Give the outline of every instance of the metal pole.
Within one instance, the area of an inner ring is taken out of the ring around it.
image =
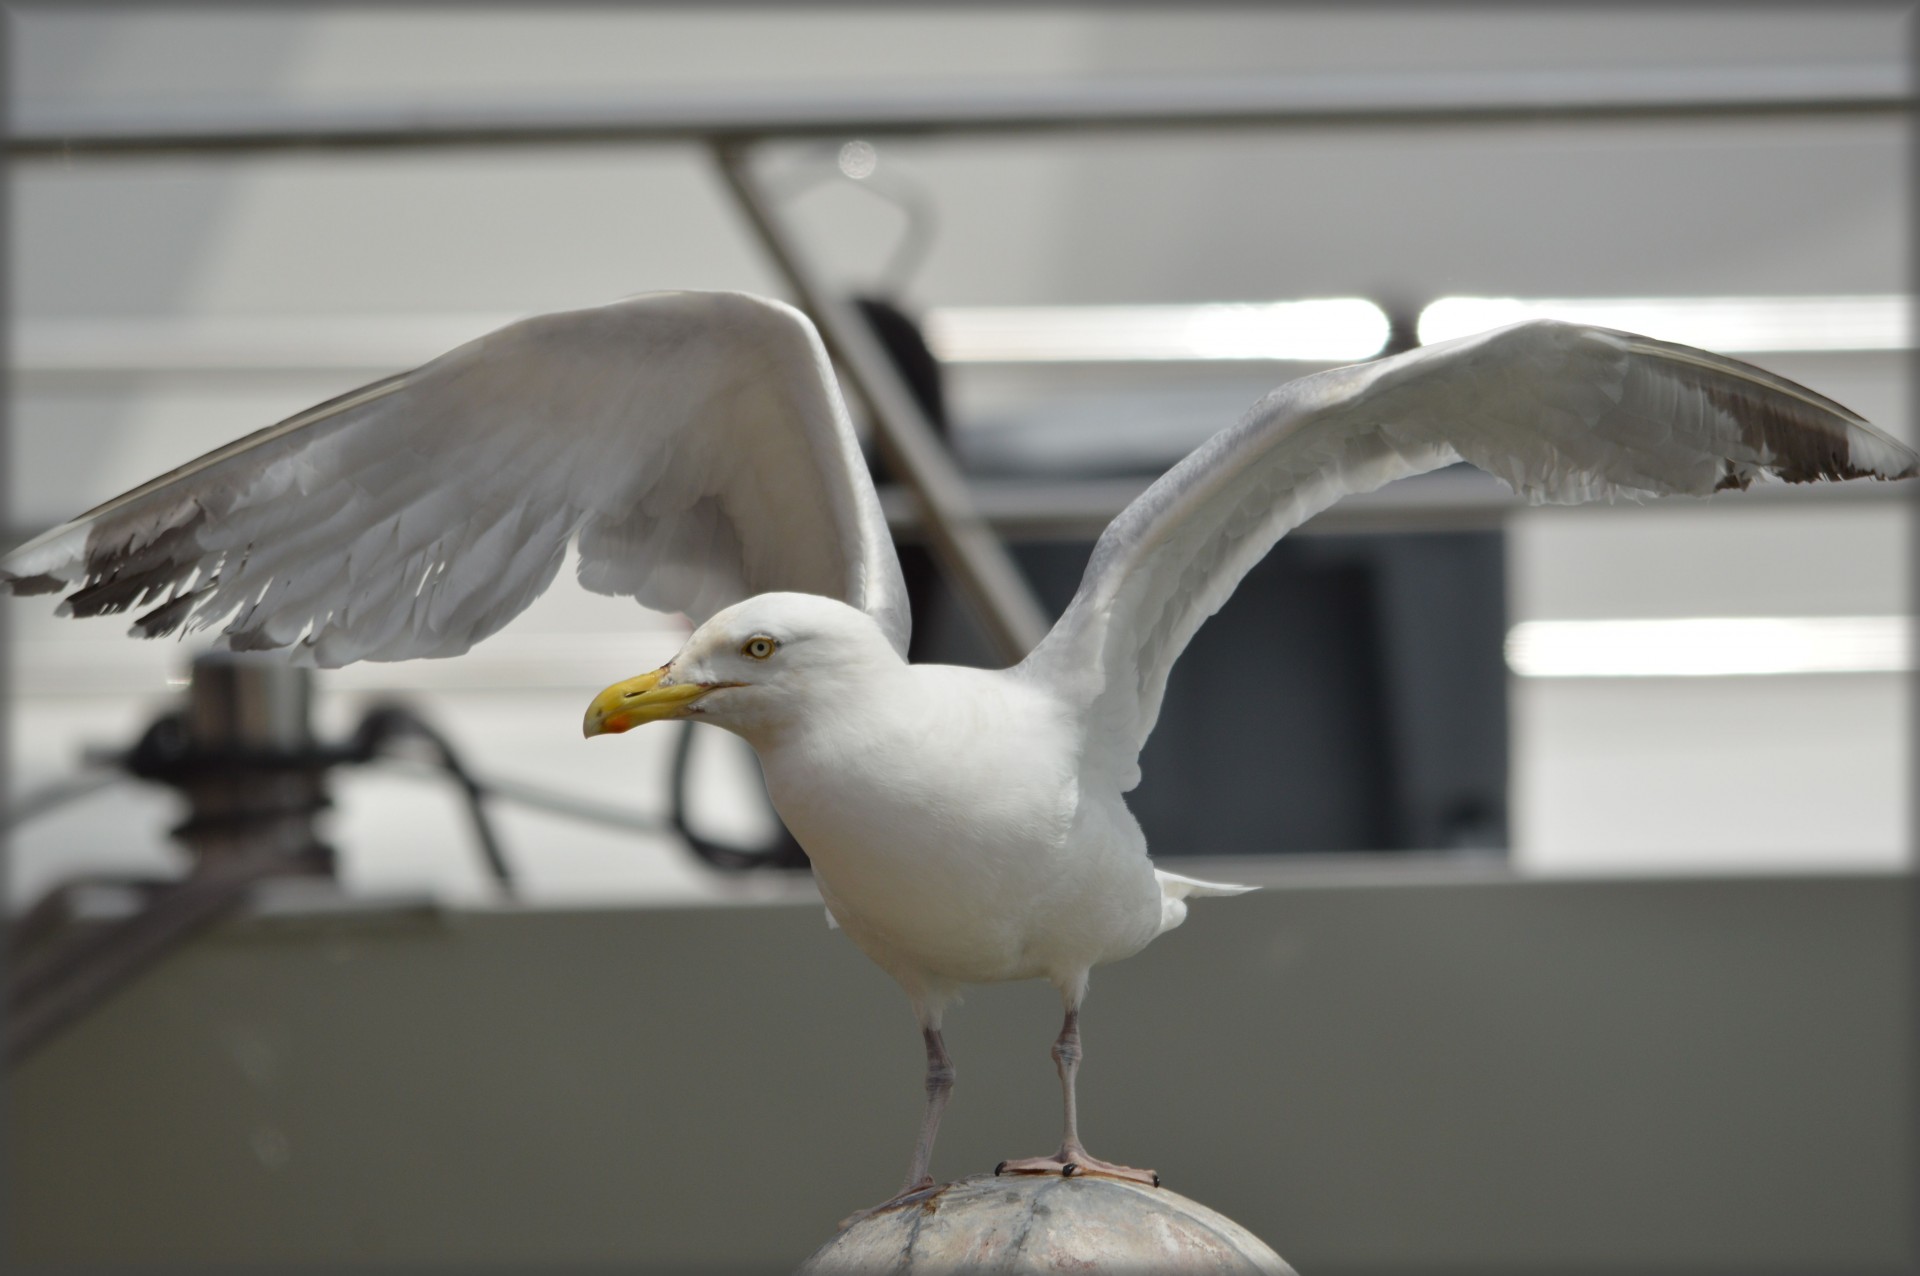
[[[884,351],[857,312],[818,281],[753,177],[743,146],[720,141],[711,148],[720,173],[800,305],[812,317],[853,393],[865,404],[886,462],[914,494],[931,546],[982,623],[1002,658],[1011,664],[1023,658],[1048,631],[1050,621],[1012,557],[974,505],[966,481]]]
[[[78,158],[548,145],[706,144],[788,138],[999,136],[1151,129],[1465,127],[1842,118],[1897,118],[1912,108],[1906,66],[1893,60],[1866,66],[1691,67],[1526,71],[1360,73],[1045,83],[964,83],[902,91],[696,92],[521,104],[465,103],[363,107],[273,103],[154,105],[137,112],[26,104],[12,111],[8,155],[61,162]]]
[[[313,859],[317,865],[329,864],[331,856],[315,835],[314,816],[328,804],[321,768],[274,765],[273,761],[309,755],[315,744],[310,725],[311,672],[269,655],[250,656],[215,653],[194,660],[185,713],[188,738],[195,752],[223,758],[224,764],[196,769],[178,782],[192,804],[188,821],[172,831],[202,866],[216,856],[264,853]]]

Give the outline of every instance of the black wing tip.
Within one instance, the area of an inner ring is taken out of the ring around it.
[[[1867,478],[1883,482],[1902,481],[1920,476],[1920,460],[1916,460],[1898,471],[1884,472],[1880,470],[1856,468],[1842,477],[1850,479],[1859,478]]]
[[[1920,477],[1920,467],[1912,466],[1892,473],[1847,464],[1843,466],[1830,468],[1820,467],[1768,467],[1768,473],[1787,483],[1796,484],[1866,480],[1877,482],[1896,482]],[[1743,477],[1725,476],[1715,487],[1715,491],[1736,487],[1743,489],[1749,486],[1751,479],[1750,475]]]
[[[290,646],[290,642],[274,639],[262,628],[230,630],[224,635],[223,644],[227,650],[237,653],[249,653],[279,650]]]
[[[1840,465],[1771,465],[1766,468],[1768,473],[1786,483],[1795,484],[1854,481],[1863,479],[1878,482],[1900,481],[1920,476],[1920,470],[1912,466],[1894,473],[1844,463]],[[1716,492],[1733,486],[1743,489],[1749,486],[1752,475],[1724,477],[1716,486]]]
[[[193,566],[164,561],[142,570],[116,572],[101,578],[69,595],[62,604],[63,613],[78,617],[116,614],[136,606],[144,606],[192,576]],[[176,600],[169,599],[162,609]]]
[[[32,596],[56,593],[68,586],[69,582],[48,573],[22,576],[0,571],[0,591],[17,596]]]
[[[171,634],[180,628],[192,606],[206,591],[202,589],[182,593],[138,617],[129,629],[129,635],[142,638],[157,638]]]
[[[1892,442],[1898,453],[1904,457],[1906,463],[1904,468],[1889,474],[1874,473],[1873,477],[1886,481],[1896,481],[1920,477],[1920,452],[1896,440]]]
[[[1722,473],[1712,489],[1715,493],[1730,490],[1744,491],[1750,489],[1756,473],[1752,468],[1739,466],[1728,460],[1722,462]]]
[[[1802,482],[1826,479],[1838,481],[1861,479],[1880,481],[1899,481],[1920,476],[1920,454],[1900,443],[1881,434],[1862,420],[1860,425],[1866,428],[1869,438],[1883,448],[1889,448],[1905,464],[1899,469],[1882,468],[1856,461],[1856,435],[1850,430],[1839,442],[1838,447],[1829,449],[1837,454],[1838,460],[1830,469],[1803,475],[1782,475],[1790,481]]]
[[[1747,459],[1743,462],[1723,461],[1724,471],[1714,490],[1747,486],[1758,469],[1791,484],[1871,478],[1889,482],[1920,475],[1920,454],[1880,432],[1856,413],[1791,381],[1762,373],[1755,379],[1694,377],[1694,385],[1717,407],[1737,422]],[[1889,454],[1902,468],[1891,470],[1887,463]]]

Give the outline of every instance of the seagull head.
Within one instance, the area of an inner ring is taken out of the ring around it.
[[[867,614],[836,600],[809,594],[773,593],[756,596],[722,611],[697,628],[674,659],[655,670],[607,687],[594,698],[582,722],[585,737],[621,733],[648,722],[687,718],[708,721],[750,738],[846,700],[881,670],[903,664],[876,623]]]

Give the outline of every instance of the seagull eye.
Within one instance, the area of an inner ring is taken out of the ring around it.
[[[778,643],[769,637],[759,636],[746,641],[741,650],[742,654],[756,660],[766,660],[778,649]]]

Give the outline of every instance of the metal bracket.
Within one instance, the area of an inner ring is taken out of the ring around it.
[[[909,489],[918,505],[931,547],[981,621],[1002,658],[1012,665],[1024,657],[1048,631],[1050,620],[1008,551],[974,504],[966,480],[867,325],[853,307],[826,288],[814,274],[795,240],[781,223],[772,202],[751,171],[747,143],[715,141],[710,149],[722,178],[801,306],[814,320],[828,350],[855,396],[866,406],[884,459]]]

